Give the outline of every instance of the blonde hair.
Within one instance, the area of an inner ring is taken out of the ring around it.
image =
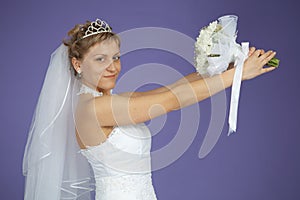
[[[105,32],[89,36],[83,39],[82,38],[84,35],[86,30],[87,30],[91,23],[91,22],[87,20],[85,24],[79,24],[75,25],[75,27],[68,32],[69,39],[63,39],[63,43],[68,47],[68,51],[70,62],[70,64],[73,57],[74,57],[79,60],[83,59],[84,55],[88,52],[89,48],[90,48],[96,44],[100,43],[106,40],[114,40],[120,47],[120,39],[118,35],[112,32]],[[71,66],[70,65],[71,70],[73,70],[75,76],[79,75],[78,74],[76,70]]]

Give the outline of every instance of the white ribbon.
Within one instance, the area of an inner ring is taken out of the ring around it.
[[[213,41],[211,47],[209,54],[216,55],[220,55],[218,56],[206,57],[207,64],[195,67],[199,73],[210,74],[208,75],[212,76],[216,74],[220,74],[227,70],[229,64],[233,62],[236,70],[234,76],[233,80],[231,97],[229,117],[228,121],[229,125],[229,129],[228,134],[229,136],[232,132],[236,132],[238,107],[243,68],[244,62],[248,56],[249,50],[249,43],[244,41],[241,45],[236,42],[237,33],[236,30],[238,17],[234,15],[226,15],[219,18],[218,21],[222,28],[211,36]],[[200,60],[203,59],[203,55],[199,51],[196,58]],[[198,48],[201,47],[202,41],[197,41],[195,46]],[[209,31],[201,31],[200,34],[206,34],[210,35]],[[213,26],[212,22],[209,26]],[[202,39],[205,38],[204,35]]]
[[[238,105],[239,101],[240,89],[242,79],[242,75],[244,62],[247,59],[249,51],[249,42],[244,42],[243,41],[241,50],[237,52],[237,55],[235,55],[235,61],[234,65],[236,69],[234,76],[232,87],[231,98],[230,109],[228,122],[229,126],[228,137],[232,132],[236,132],[237,121]]]

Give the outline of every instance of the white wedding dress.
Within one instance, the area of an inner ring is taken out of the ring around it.
[[[157,200],[152,183],[150,155],[151,141],[151,134],[147,126],[143,124],[136,125],[132,125],[115,127],[107,139],[100,145],[85,148],[80,151],[88,160],[94,172],[96,187],[96,200]]]
[[[23,173],[26,178],[24,197],[25,200],[53,200],[72,199],[91,200],[91,194],[94,195],[91,191],[95,190],[96,194],[96,200],[157,200],[152,183],[151,174],[150,150],[151,146],[151,135],[149,129],[143,124],[115,127],[110,135],[102,144],[84,149],[80,150],[76,138],[75,129],[76,125],[73,117],[77,104],[79,95],[89,93],[95,97],[102,96],[100,92],[94,90],[82,84],[80,89],[81,82],[75,79],[73,75],[67,66],[71,66],[69,60],[68,48],[62,43],[51,55],[51,59],[32,121],[24,154],[23,163]]]

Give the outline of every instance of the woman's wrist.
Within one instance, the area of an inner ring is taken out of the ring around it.
[[[232,69],[227,70],[221,74],[221,78],[223,82],[225,88],[224,89],[229,87],[232,86],[234,76],[235,70],[235,68],[230,68]]]

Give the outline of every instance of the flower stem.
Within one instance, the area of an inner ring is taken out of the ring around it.
[[[276,67],[276,69],[279,65],[280,60],[276,58],[272,58],[267,64],[267,66],[272,67]]]

